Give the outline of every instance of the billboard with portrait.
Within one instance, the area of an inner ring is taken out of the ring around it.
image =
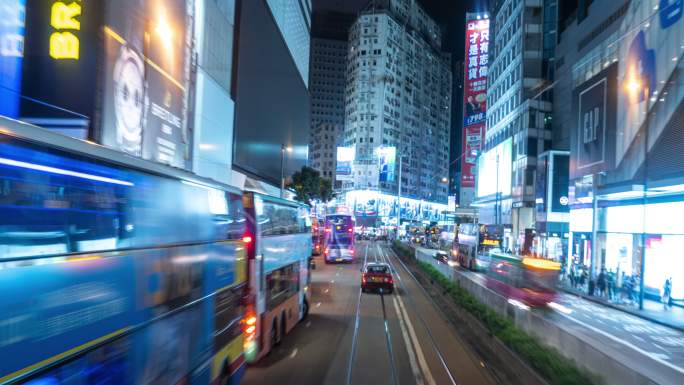
[[[466,23],[465,57],[464,62],[464,89],[463,96],[464,100],[463,117],[462,150],[461,154],[464,158],[462,163],[461,182],[461,187],[475,187],[475,156],[469,154],[476,154],[480,149],[485,132],[488,62],[489,32],[489,20],[485,15],[469,14]]]
[[[191,16],[185,0],[118,0],[116,4],[110,3],[105,12],[104,43],[105,55],[100,140],[105,145],[132,155],[182,168],[189,167],[190,138],[187,129],[186,120],[187,91],[189,68],[189,34],[192,29],[189,23]]]
[[[380,166],[379,179],[380,182],[395,182],[396,155],[396,147],[382,147],[377,149],[378,154]]]
[[[344,181],[348,181],[353,180],[352,168],[355,157],[355,147],[337,147],[336,162],[336,180]]]

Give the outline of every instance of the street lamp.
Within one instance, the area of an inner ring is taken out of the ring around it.
[[[286,152],[291,154],[293,150],[291,146],[286,146],[285,144],[281,144],[281,180],[280,193],[280,197],[283,198],[284,194],[285,183],[284,166],[284,161]]]

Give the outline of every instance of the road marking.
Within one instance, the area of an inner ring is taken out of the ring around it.
[[[324,288],[324,293],[328,293],[329,291],[330,290],[326,288],[325,290]]]
[[[297,356],[298,351],[298,350],[299,349],[295,348],[290,355],[290,358],[295,358],[296,354]]]
[[[311,321],[309,321],[304,325],[308,328],[311,326]]]
[[[315,306],[318,307],[320,307],[321,306],[321,302],[317,302]]]
[[[573,317],[560,313],[564,317],[574,321],[579,324],[614,341],[622,344],[642,354],[650,357],[654,360],[661,364],[666,366],[680,373],[684,374],[684,368],[679,367],[658,357],[658,353],[649,352],[638,347],[630,343],[611,334],[579,320]]]
[[[399,307],[396,300],[393,295],[393,301],[395,310],[399,321],[400,327],[407,351],[409,358],[409,362],[414,376],[418,385],[424,385],[423,379],[419,369],[416,362],[415,353],[413,349],[412,344],[408,336],[405,324],[400,312]]]
[[[483,367],[484,369],[485,365],[483,361],[478,362],[480,363],[481,367]]]
[[[397,300],[404,318],[408,327],[409,335],[410,336],[416,351],[419,363],[424,376],[428,384],[429,385],[437,385],[430,371],[426,360],[421,347],[419,343],[412,323],[405,309],[402,299],[397,295],[393,296],[398,299]]]

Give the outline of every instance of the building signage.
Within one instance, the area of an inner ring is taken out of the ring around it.
[[[377,149],[380,166],[379,179],[380,182],[392,182],[395,180],[396,152],[396,147],[381,147]]]
[[[52,58],[57,59],[67,59],[78,60],[80,55],[80,42],[78,33],[81,29],[81,25],[79,19],[82,13],[82,8],[81,1],[75,1],[54,1],[51,6],[50,19],[50,24],[54,31],[51,34],[49,40],[49,53]]]
[[[475,187],[476,156],[471,154],[478,154],[485,132],[486,104],[488,66],[489,28],[489,19],[479,15],[470,15],[466,23],[466,31],[464,73],[464,95],[462,152],[463,160],[461,170],[461,187]]]
[[[190,136],[187,130],[186,107],[187,100],[186,87],[189,74],[188,31],[186,27],[188,15],[185,0],[159,1],[118,0],[115,5],[110,3],[105,16],[106,24],[104,28],[105,56],[102,129],[101,140],[103,144],[133,155],[181,168],[189,168],[190,150]]]
[[[21,91],[21,74],[24,51],[25,21],[25,0],[0,0],[0,115],[18,119],[19,99],[19,95]]]
[[[617,98],[620,91],[616,78],[617,70],[617,64],[613,63],[602,70],[592,78],[578,86],[573,92],[573,103],[572,108],[574,119],[574,129],[571,138],[571,144],[570,179],[574,179],[611,169],[615,163],[616,118]],[[554,199],[554,203],[558,203],[558,199]]]
[[[345,181],[349,181],[353,180],[352,168],[355,157],[355,147],[337,147],[336,162],[336,180]]]
[[[579,169],[602,163],[605,159],[605,136],[606,114],[606,91],[607,93],[606,79],[603,78],[579,94],[579,102],[577,127],[579,127],[578,133],[579,137],[577,142],[578,166]]]

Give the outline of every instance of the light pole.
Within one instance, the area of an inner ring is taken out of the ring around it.
[[[284,194],[285,183],[284,166],[285,152],[290,153],[294,150],[289,146],[285,146],[285,144],[281,144],[281,158],[280,162],[281,170],[281,180],[280,193],[280,197],[283,198]]]
[[[643,310],[644,294],[644,279],[646,256],[646,211],[648,184],[648,159],[649,123],[649,98],[651,91],[648,84],[643,84],[635,73],[630,73],[625,86],[631,98],[631,102],[639,102],[639,98],[643,98],[644,108],[644,118],[642,140],[644,143],[643,177],[642,196],[642,230],[640,238],[641,258],[641,262],[639,268],[639,291],[638,306],[639,310]]]

